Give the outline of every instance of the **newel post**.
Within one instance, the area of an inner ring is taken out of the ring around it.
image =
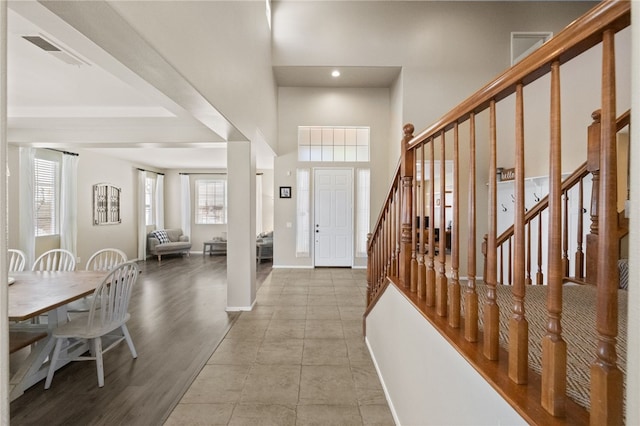
[[[402,140],[400,176],[401,182],[401,233],[400,244],[399,277],[402,282],[403,281],[405,288],[409,288],[411,280],[412,230],[413,211],[412,186],[415,165],[414,158],[414,151],[408,149],[409,141],[413,138],[414,126],[408,122],[403,128],[404,135]]]

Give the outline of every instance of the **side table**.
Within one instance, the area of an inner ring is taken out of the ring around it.
[[[226,254],[227,248],[227,240],[211,240],[203,242],[203,257],[208,251],[209,255],[218,254]]]

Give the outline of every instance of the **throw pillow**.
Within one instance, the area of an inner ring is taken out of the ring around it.
[[[170,240],[166,231],[167,230],[157,230],[152,232],[152,234],[159,242],[161,244],[170,242]]]

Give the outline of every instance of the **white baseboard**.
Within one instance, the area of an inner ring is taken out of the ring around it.
[[[368,350],[371,357],[379,379],[381,383],[385,397],[393,418],[395,425],[401,425],[397,415],[395,408],[391,399],[390,398],[388,390],[383,378],[379,367],[376,359],[371,348],[367,337],[365,335],[365,342]]]
[[[274,265],[276,264],[272,265],[272,269],[314,269],[314,266],[310,265]]]
[[[226,312],[245,312],[252,311],[252,310],[256,303],[255,299],[252,304],[249,306],[228,306],[225,308]]]

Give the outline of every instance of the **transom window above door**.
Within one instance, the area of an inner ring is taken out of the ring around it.
[[[304,161],[327,162],[366,162],[370,161],[370,127],[339,127],[317,126],[298,126],[298,161]]]

